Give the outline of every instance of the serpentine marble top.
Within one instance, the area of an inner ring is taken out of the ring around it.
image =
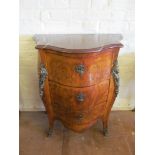
[[[57,51],[61,52],[72,53],[81,53],[98,52],[103,51],[108,48],[121,47],[123,47],[123,45],[119,42],[123,39],[121,35],[119,34],[37,34],[33,37],[36,42],[36,49],[45,49]]]

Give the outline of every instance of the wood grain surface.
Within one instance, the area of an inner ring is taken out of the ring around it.
[[[88,128],[94,124],[98,119],[102,119],[103,125],[103,132],[106,132],[108,127],[108,120],[111,109],[113,104],[115,100],[115,83],[114,78],[112,74],[112,68],[117,58],[119,50],[119,47],[107,49],[98,53],[70,53],[72,54],[54,51],[50,51],[47,49],[39,49],[40,59],[40,63],[44,64],[48,73],[45,82],[43,99],[45,107],[47,111],[49,122],[49,127],[53,129],[53,124],[54,120],[58,119],[68,128],[76,132],[80,132]],[[76,71],[76,66],[80,67]],[[82,65],[82,69],[80,66],[78,65]]]

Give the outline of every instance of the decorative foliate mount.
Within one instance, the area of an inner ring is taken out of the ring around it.
[[[82,64],[75,66],[75,71],[81,75],[83,74],[85,70],[85,66]]]
[[[119,70],[118,61],[116,60],[115,59],[112,70],[112,74],[114,79],[115,87],[115,94],[116,98],[119,92],[119,85],[120,81],[119,74]]]
[[[41,64],[40,67],[40,72],[39,85],[40,95],[42,99],[44,91],[44,89],[43,91],[44,87],[44,83],[46,78],[48,74],[44,64]]]

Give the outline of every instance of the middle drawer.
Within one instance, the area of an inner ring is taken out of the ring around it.
[[[96,105],[101,104],[105,104],[105,103],[107,99],[108,92],[109,80],[105,80],[98,84],[93,86],[87,87],[77,88],[65,86],[59,84],[54,82],[50,82],[50,90],[52,98],[52,105],[56,114],[58,111],[62,111],[65,113],[75,112],[80,110],[81,111],[89,110],[93,108]]]

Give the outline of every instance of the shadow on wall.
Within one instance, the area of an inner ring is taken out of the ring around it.
[[[32,38],[32,36],[20,36],[19,41],[19,50],[20,48],[19,54],[20,58],[19,59],[19,65],[20,71],[19,75],[20,79],[20,111],[40,111],[44,110],[44,107],[41,100],[39,95],[38,78],[38,53],[36,49],[35,48],[35,43]],[[135,72],[134,66],[135,68],[135,62],[134,53],[129,52],[131,53],[128,53],[121,55],[121,51],[118,60],[119,64],[120,76],[120,92],[118,96],[112,109],[115,110],[129,110],[133,108],[134,106],[135,94],[134,90]]]

